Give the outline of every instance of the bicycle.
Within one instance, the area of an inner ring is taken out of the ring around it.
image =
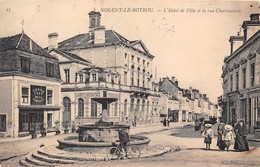
[[[110,160],[115,160],[124,159],[124,157],[129,158],[127,159],[139,158],[141,155],[140,148],[138,146],[132,145],[129,143],[128,144],[126,147],[126,153],[123,147],[123,144],[119,142],[113,142],[112,144],[113,146],[108,149],[107,155],[107,159]],[[125,156],[126,155],[128,156]]]

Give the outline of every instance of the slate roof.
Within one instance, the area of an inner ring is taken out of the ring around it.
[[[17,50],[19,50],[34,54],[50,58],[55,59],[57,59],[51,55],[45,50],[42,48],[37,44],[29,37],[26,34],[22,33],[21,33],[13,36],[12,36],[0,38],[0,51]],[[32,47],[30,50],[30,42],[31,40]]]
[[[55,51],[65,56],[70,58],[70,59],[82,61],[87,63],[91,64],[91,62],[86,60],[75,54],[68,52],[62,50],[56,49],[53,48],[51,51],[48,52]]]
[[[91,37],[89,33],[81,34],[75,36],[63,41],[58,43],[58,48],[62,50],[71,50],[76,49],[89,48],[97,46],[108,46],[110,45],[122,43],[130,47],[133,47],[133,44],[136,44],[137,42],[141,42],[141,40],[130,41],[118,33],[113,30],[106,30],[105,33],[105,43],[101,44],[94,44],[94,40],[93,37]],[[144,45],[146,53],[142,51],[141,52],[150,56],[151,57],[155,57],[149,53],[149,52]]]

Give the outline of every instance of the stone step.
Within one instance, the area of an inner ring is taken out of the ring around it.
[[[38,154],[38,152],[34,152],[33,154],[32,152],[32,157],[38,160],[50,163],[65,164],[71,164],[75,163],[75,161],[62,159],[55,158],[51,158],[42,154]]]
[[[29,167],[33,167],[33,165],[28,162],[24,159],[21,159],[19,162],[21,166]]]
[[[90,157],[81,157],[78,155],[77,154],[73,155],[60,154],[52,152],[52,153],[45,151],[44,148],[40,148],[38,151],[38,154],[46,156],[52,158],[67,160],[80,161],[87,161],[100,160],[104,160],[104,158],[102,159],[97,159],[94,155]]]
[[[32,153],[28,153],[30,154],[26,155],[25,159],[26,161],[27,162],[33,165],[34,166],[45,166],[54,167],[58,165],[59,164],[53,164],[46,162],[41,161],[36,159],[32,157]]]

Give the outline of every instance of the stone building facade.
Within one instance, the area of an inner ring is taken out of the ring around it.
[[[223,95],[221,101],[223,108],[223,118],[227,120],[230,123],[234,125],[238,120],[243,119],[249,125],[251,132],[255,128],[260,126],[260,113],[259,106],[260,88],[259,90],[260,82],[260,70],[259,66],[260,58],[260,28],[259,13],[249,15],[251,16],[249,21],[244,21],[242,27],[244,31],[243,35],[233,36],[230,37],[231,50],[231,54],[225,58],[224,63],[222,70],[223,70],[222,76],[223,80]],[[238,43],[242,44],[236,49],[234,49],[234,43]]]
[[[132,41],[127,39],[113,30],[106,30],[104,26],[101,26],[101,13],[93,11],[89,13],[89,32],[84,34],[80,34],[58,43],[57,34],[53,33],[49,35],[50,45],[48,49],[52,55],[58,54],[61,71],[61,75],[63,82],[62,86],[63,112],[68,112],[66,105],[69,103],[70,120],[75,120],[81,123],[92,123],[99,119],[101,113],[104,109],[108,110],[110,119],[116,122],[124,121],[142,123],[149,121],[159,121],[159,92],[158,87],[154,81],[154,77],[152,72],[154,56],[150,53],[141,40],[136,40]],[[61,52],[65,53],[77,59],[75,62],[61,64],[64,58]],[[79,107],[79,102],[84,104],[83,115],[78,114]],[[93,65],[92,67],[88,64],[81,64],[85,60]],[[103,105],[104,101],[109,101],[109,105]]]
[[[26,34],[22,33],[13,36],[0,38],[0,90],[2,95],[0,97],[0,134],[3,136],[10,136],[15,137],[28,135],[30,130],[34,129],[39,130],[40,129],[40,125],[44,123],[47,128],[52,129],[55,124],[55,121],[60,121],[61,95],[61,83],[58,60],[52,56],[39,46],[30,38]]]

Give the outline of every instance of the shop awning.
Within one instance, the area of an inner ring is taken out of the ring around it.
[[[111,98],[105,97],[102,97],[98,98],[92,98],[93,100],[99,103],[104,104],[109,104],[118,100],[118,98]]]
[[[25,105],[21,105],[17,107],[20,109],[33,110],[60,110],[61,108],[61,106],[52,106],[38,105],[27,105],[29,106]]]

